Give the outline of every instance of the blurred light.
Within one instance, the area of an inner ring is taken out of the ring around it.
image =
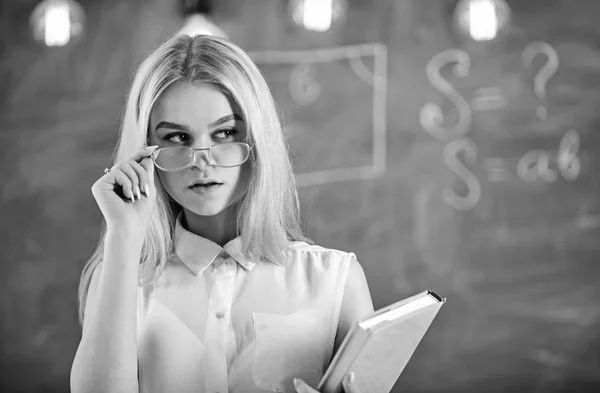
[[[208,35],[218,36],[223,38],[227,38],[226,33],[218,26],[208,19],[205,15],[199,14],[194,14],[187,16],[186,21],[184,27],[180,30],[178,34],[192,36],[199,35],[203,34]]]
[[[491,1],[478,1],[476,2],[471,2],[469,9],[470,20],[469,31],[472,38],[478,41],[492,40],[496,37],[498,30],[498,24],[495,7]]]
[[[182,29],[179,30],[178,34],[191,36],[200,35],[209,35],[218,36],[223,38],[227,38],[226,33],[208,18],[211,13],[213,8],[211,0],[183,0],[183,13],[186,19],[185,23]]]
[[[309,30],[321,32],[328,31],[334,23],[345,16],[347,9],[347,0],[290,0],[290,9],[293,21],[297,24]]]
[[[30,26],[32,30],[33,37],[38,41],[50,47],[66,45],[83,33],[85,21],[85,12],[79,3],[73,0],[44,0],[36,6],[31,15],[30,20]]]
[[[477,41],[487,41],[492,40],[497,37],[501,30],[507,26],[510,18],[510,8],[504,0],[461,0],[458,4],[455,10],[455,19],[459,28],[473,39]]]

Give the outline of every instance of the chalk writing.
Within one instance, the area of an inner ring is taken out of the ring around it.
[[[459,112],[459,117],[458,121],[454,126],[447,128],[443,127],[444,121],[444,115],[439,105],[432,102],[425,103],[420,112],[420,123],[423,129],[440,141],[446,141],[463,137],[469,130],[472,120],[471,109],[468,102],[454,89],[453,85],[441,76],[441,70],[448,65],[453,64],[452,70],[455,76],[460,77],[464,77],[468,76],[471,64],[471,58],[467,53],[461,50],[451,49],[442,52],[434,56],[427,64],[426,71],[429,80],[433,86],[447,97],[456,107]]]
[[[551,183],[557,180],[560,174],[565,180],[573,181],[579,176],[581,164],[577,154],[579,150],[579,136],[576,130],[571,129],[562,138],[559,145],[557,154],[553,156],[549,151],[538,149],[529,151],[522,155],[515,169],[516,173],[521,180],[527,182],[543,181]],[[443,151],[445,163],[449,168],[467,187],[467,192],[466,196],[460,196],[450,189],[444,189],[442,196],[446,203],[459,210],[467,210],[476,206],[481,197],[481,185],[477,177],[467,165],[474,166],[477,160],[478,149],[475,143],[469,138],[462,138],[450,142],[446,144]],[[509,180],[511,177],[505,161],[500,158],[486,158],[483,167],[487,174],[488,180],[496,182]],[[464,155],[464,162],[460,160],[460,155]]]
[[[300,63],[292,71],[289,80],[289,89],[290,95],[295,102],[300,105],[307,105],[311,104],[317,100],[321,94],[321,87],[315,77],[315,67],[309,63]]]
[[[471,108],[475,111],[480,111],[498,109],[506,107],[506,100],[503,91],[498,87],[484,87],[477,89],[474,93],[474,97],[471,101]]]
[[[546,84],[556,72],[559,67],[559,57],[555,49],[550,44],[543,42],[533,42],[526,47],[522,53],[522,61],[525,68],[532,66],[534,58],[539,55],[544,55],[547,57],[547,61],[538,71],[534,79],[534,93],[538,99],[543,100],[546,98]],[[548,115],[547,109],[542,105],[538,105],[536,113],[541,120],[546,120]]]
[[[467,185],[468,191],[466,196],[458,196],[452,189],[444,189],[442,195],[443,199],[451,206],[459,210],[467,210],[476,206],[481,197],[481,186],[476,176],[458,158],[458,153],[463,153],[466,161],[471,165],[475,165],[477,154],[477,147],[475,143],[468,138],[461,138],[448,143],[444,148],[444,160],[449,168]]]
[[[466,52],[455,49],[448,49],[432,57],[426,67],[427,76],[431,84],[455,105],[459,113],[459,120],[455,125],[444,127],[444,115],[439,105],[432,102],[425,103],[421,109],[419,116],[420,123],[423,129],[439,141],[447,142],[443,149],[444,161],[448,167],[466,186],[466,194],[461,196],[449,188],[442,190],[442,197],[446,203],[458,210],[466,210],[474,208],[478,203],[482,194],[480,182],[471,168],[476,164],[478,157],[478,148],[474,141],[466,137],[471,127],[473,110],[485,110],[500,109],[505,106],[506,101],[501,88],[492,86],[478,88],[470,102],[461,96],[450,82],[441,76],[442,69],[451,64],[453,73],[456,77],[468,77],[472,60]],[[513,171],[509,170],[505,161],[501,158],[488,158],[483,160],[483,168],[488,180],[492,182],[502,182],[512,178],[512,173],[516,173],[519,179],[526,182],[542,181],[550,183],[562,178],[568,181],[574,181],[581,173],[581,163],[578,157],[581,142],[577,130],[571,128],[561,139],[556,154],[542,149],[535,149],[528,151],[522,155]],[[559,68],[559,57],[556,51],[550,44],[543,42],[535,42],[528,45],[521,54],[524,67],[532,67],[534,58],[539,55],[545,55],[547,60],[534,77],[534,93],[541,102],[546,96],[546,85]],[[545,120],[548,114],[546,108],[540,103],[536,111],[538,118]]]

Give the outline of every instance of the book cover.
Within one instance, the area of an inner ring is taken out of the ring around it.
[[[360,392],[368,393],[385,393],[390,391],[408,362],[445,300],[432,291],[425,291],[418,294],[383,308],[377,311],[368,317],[356,322],[347,335],[318,386],[318,390],[324,393],[338,393],[342,391],[342,378],[350,372],[355,372],[355,382]]]

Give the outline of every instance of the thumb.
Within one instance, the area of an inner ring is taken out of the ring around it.
[[[294,378],[293,382],[294,386],[295,389],[297,393],[313,393],[317,391],[313,389],[301,379],[299,378]]]
[[[346,393],[358,393],[358,389],[357,388],[355,384],[354,386],[355,376],[354,372],[351,372],[345,376],[342,382],[344,391]]]
[[[148,173],[153,175],[154,169],[154,162],[152,156],[154,152],[157,148],[159,146],[150,146],[143,150],[142,153],[143,155],[139,160],[140,165],[145,169]]]

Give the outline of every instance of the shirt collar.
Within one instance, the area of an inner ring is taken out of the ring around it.
[[[241,238],[238,236],[227,243],[222,247],[216,243],[186,230],[181,223],[182,215],[182,211],[176,219],[175,228],[175,251],[180,260],[197,276],[203,273],[219,255],[224,258],[230,256],[245,269],[250,271],[257,263],[245,257],[241,250]]]

